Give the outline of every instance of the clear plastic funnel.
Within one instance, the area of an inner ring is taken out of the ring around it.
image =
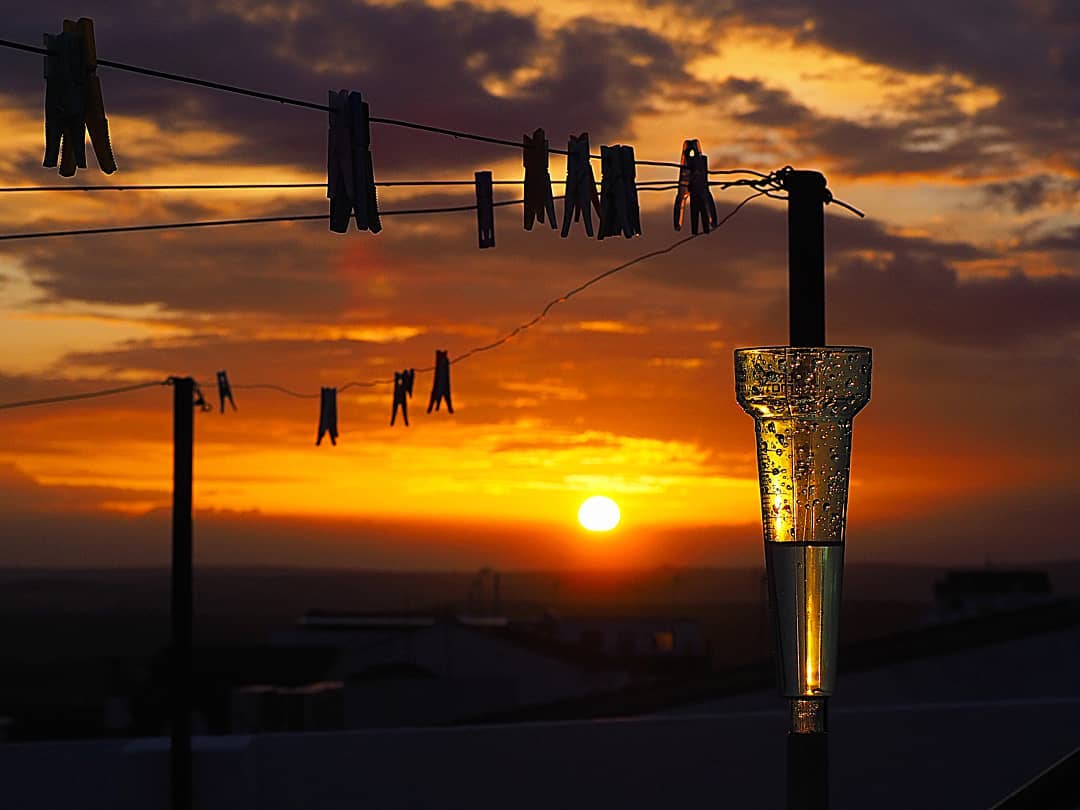
[[[771,607],[776,624],[780,692],[789,697],[830,695],[834,689],[853,417],[870,399],[871,349],[859,347],[772,347],[735,350],[736,395],[740,405],[755,418],[759,482]]]

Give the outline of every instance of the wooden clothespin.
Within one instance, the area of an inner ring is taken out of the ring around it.
[[[450,364],[447,350],[436,350],[433,385],[427,410],[429,415],[433,409],[438,411],[441,401],[445,400],[449,414],[454,414],[451,397],[450,382]]]
[[[475,183],[477,214],[478,242],[481,249],[495,247],[493,193],[493,180],[491,171],[476,171],[475,176]]]
[[[627,238],[642,234],[636,184],[636,168],[633,147],[625,145],[601,147],[602,182],[599,239],[620,234]]]
[[[681,230],[687,205],[689,203],[692,234],[699,234],[699,227],[705,234],[717,225],[718,217],[715,202],[709,189],[707,156],[701,153],[699,139],[686,139],[683,143],[679,181],[673,212],[673,220],[675,231]]]
[[[51,168],[59,166],[59,175],[66,177],[74,176],[78,168],[86,169],[85,132],[89,133],[99,167],[104,174],[114,173],[117,167],[111,145],[99,78],[96,74],[96,46],[92,19],[81,18],[77,21],[64,20],[62,33],[57,35],[44,34],[44,45],[49,52],[45,58],[46,96],[45,101],[45,120],[46,142],[43,166]]]
[[[328,174],[327,195],[330,200],[330,230],[339,233],[347,233],[350,216],[354,215],[357,229],[378,233],[381,229],[370,147],[370,120],[368,104],[363,101],[360,93],[343,91],[329,91]]]
[[[415,369],[408,369],[401,372],[395,372],[394,379],[394,385],[392,415],[390,422],[391,427],[395,424],[397,414],[400,406],[405,426],[409,426],[407,407],[407,398],[412,397]]]
[[[557,228],[556,216],[549,172],[549,147],[543,128],[537,128],[531,138],[527,135],[523,136],[524,191],[524,230],[532,230],[534,219],[538,219],[540,223],[545,223],[545,212],[553,230]]]
[[[579,136],[570,136],[567,148],[567,170],[564,203],[564,216],[561,237],[567,237],[571,226],[571,219],[576,222],[584,218],[584,226],[587,236],[594,237],[591,208],[595,208],[598,217],[600,213],[600,203],[590,159],[590,151],[588,133],[583,133]]]
[[[322,387],[320,394],[320,418],[316,446],[320,445],[324,435],[328,435],[332,445],[336,446],[336,440],[338,436],[337,417],[337,389],[332,387]]]
[[[224,414],[226,399],[231,404],[234,411],[237,409],[228,379],[226,371],[222,370],[217,372],[217,383],[220,402],[220,412]]]

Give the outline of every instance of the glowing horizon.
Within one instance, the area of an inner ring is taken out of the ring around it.
[[[543,11],[521,0],[356,4],[341,13],[368,48],[361,61],[308,9],[214,9],[196,24],[183,4],[169,12],[177,40],[145,53],[134,7],[112,6],[94,18],[99,51],[119,59],[324,101],[326,85],[361,88],[375,113],[516,140],[542,124],[557,149],[570,132],[589,131],[592,145],[630,143],[639,159],[677,160],[683,138],[699,138],[713,168],[800,166],[824,171],[835,195],[868,211],[868,220],[827,208],[829,342],[874,347],[874,404],[861,416],[852,454],[851,525],[878,538],[871,552],[885,556],[1011,553],[1015,533],[1037,538],[1022,553],[1047,558],[1071,547],[1052,523],[1073,501],[1070,471],[1080,433],[1067,423],[1052,437],[1037,425],[1028,400],[1035,380],[1047,402],[1080,396],[1080,289],[1075,128],[1058,126],[1072,91],[1052,8],[1017,7],[1004,31],[1029,31],[1023,71],[1001,72],[954,34],[969,23],[942,10],[943,51],[933,36],[909,53],[869,5],[857,14],[860,37],[830,10],[738,3],[688,22],[681,5],[633,2],[635,28],[621,24],[627,4],[583,0]],[[589,493],[608,493],[634,520],[619,536],[702,533],[671,551],[672,561],[731,558],[733,543],[708,538],[760,521],[752,425],[734,401],[732,349],[785,342],[786,216],[781,200],[755,199],[721,230],[598,283],[507,344],[452,367],[455,414],[424,414],[430,377],[418,374],[408,427],[389,428],[389,388],[353,388],[339,395],[339,446],[314,448],[319,388],[430,365],[436,348],[455,355],[504,336],[554,297],[637,255],[670,246],[672,192],[640,192],[644,235],[636,240],[588,239],[577,222],[565,241],[545,226],[523,232],[519,208],[497,208],[497,248],[477,251],[474,214],[387,218],[382,233],[329,234],[321,222],[0,243],[0,323],[13,349],[0,358],[0,403],[178,375],[194,374],[213,400],[213,373],[226,368],[234,385],[272,382],[316,399],[236,388],[237,412],[199,414],[196,421],[196,510],[307,519],[314,528],[340,519],[524,527],[503,540],[525,559],[533,542],[525,527],[563,525]],[[0,501],[27,526],[76,513],[94,526],[144,519],[169,504],[171,424],[167,392],[150,390],[113,398],[2,413]],[[106,179],[91,157],[75,183],[322,182],[325,163],[326,115],[104,70],[103,89],[119,171]],[[325,212],[323,190],[0,195],[7,232],[122,224]],[[379,126],[372,133],[378,179],[469,179],[478,168],[519,179],[521,158],[511,150]],[[9,135],[0,163],[0,186],[64,183],[41,167],[41,60],[3,49],[11,84],[0,95],[0,124]],[[470,187],[379,189],[383,208],[471,205]],[[13,23],[11,38],[34,43],[64,14],[49,1]],[[407,67],[383,48],[420,23],[440,35]],[[247,57],[216,36],[240,30],[268,46],[256,81]],[[640,539],[602,559],[665,559],[666,549]],[[38,544],[41,560],[70,558],[77,541]],[[101,541],[84,552],[102,563],[133,550]],[[715,188],[721,215],[745,195]],[[672,179],[668,168],[641,166],[639,180]],[[472,551],[445,540],[446,560]],[[562,180],[564,163],[554,155],[550,175]],[[431,90],[435,72],[453,92]]]

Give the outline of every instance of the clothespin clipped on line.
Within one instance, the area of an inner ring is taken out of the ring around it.
[[[316,446],[320,445],[324,435],[328,435],[332,445],[336,446],[336,440],[338,436],[337,417],[337,389],[332,387],[322,387],[320,393],[320,418]]]
[[[627,238],[642,234],[636,182],[636,168],[633,147],[625,145],[601,146],[601,160],[602,176],[599,239],[620,234]]]
[[[354,215],[357,229],[378,233],[381,229],[372,163],[369,108],[360,93],[343,91],[329,91],[329,118],[327,172],[327,195],[330,201],[330,213],[329,230],[338,233],[347,233],[350,216]]]
[[[567,148],[567,168],[564,203],[563,225],[561,235],[565,239],[568,235],[572,220],[576,222],[584,218],[584,226],[587,236],[594,237],[591,208],[595,208],[598,217],[600,213],[600,203],[590,159],[590,151],[588,133],[583,133],[578,137],[570,135]]]
[[[492,171],[476,171],[475,176],[475,184],[477,215],[478,241],[480,249],[495,247],[493,192]]]
[[[65,19],[62,33],[56,35],[44,34],[44,45],[49,52],[45,57],[45,129],[46,139],[43,166],[49,168],[57,167],[59,158],[59,174],[64,177],[74,177],[78,168],[86,169],[85,136],[88,131],[99,167],[104,174],[113,174],[117,168],[110,140],[107,120],[104,109],[100,80],[96,73],[96,47],[93,24],[91,18],[80,18],[77,22]]]
[[[540,223],[545,223],[545,213],[552,229],[557,229],[557,224],[549,168],[549,145],[542,128],[537,128],[532,137],[523,134],[524,196],[523,214],[525,230],[532,230],[534,219],[538,219]]]
[[[233,411],[237,410],[226,371],[224,370],[216,372],[219,399],[220,401],[220,412],[224,414],[226,399],[231,404]]]
[[[447,350],[436,350],[436,354],[433,383],[427,413],[431,413],[433,409],[438,411],[442,401],[445,400],[449,414],[454,414],[451,397],[450,382],[450,364]]]
[[[409,426],[407,407],[407,399],[412,397],[415,374],[415,369],[408,369],[394,373],[394,384],[392,414],[390,425],[394,426],[399,408],[400,407],[405,427]]]
[[[197,382],[193,385],[193,406],[204,412],[212,411],[212,406],[206,401],[201,388]]]
[[[681,230],[687,205],[689,203],[692,234],[698,235],[699,227],[706,234],[717,225],[718,217],[714,199],[709,189],[707,156],[701,153],[700,143],[698,139],[686,139],[683,144],[678,188],[674,204],[673,223],[676,231]]]

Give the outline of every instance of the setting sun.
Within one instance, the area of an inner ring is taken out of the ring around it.
[[[581,505],[578,512],[578,519],[581,525],[589,531],[600,532],[610,531],[618,525],[621,516],[618,505],[611,499],[605,496],[592,496],[584,501]]]

